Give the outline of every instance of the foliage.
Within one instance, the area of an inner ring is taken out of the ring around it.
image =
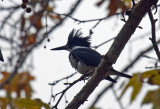
[[[110,16],[116,13],[119,8],[122,12],[127,10],[127,9],[131,8],[131,0],[110,0],[110,2],[107,8],[108,12],[109,10],[108,16]],[[98,4],[96,4],[98,7],[102,5],[107,1],[105,0],[100,0],[100,1],[96,3]]]
[[[106,13],[107,11],[106,17],[98,19],[92,20],[87,20],[85,21],[72,17],[72,15],[82,0],[76,0],[75,5],[71,4],[70,10],[67,14],[67,10],[64,14],[56,12],[56,7],[59,6],[55,3],[59,0],[44,0],[40,1],[34,0],[23,0],[18,2],[10,1],[12,5],[7,4],[8,1],[0,1],[7,6],[0,5],[0,11],[6,11],[7,15],[0,20],[0,40],[6,44],[7,42],[7,48],[0,44],[0,61],[4,61],[3,57],[5,57],[5,61],[3,65],[1,65],[0,73],[1,78],[0,79],[0,91],[4,91],[4,96],[0,98],[0,108],[5,109],[8,105],[10,108],[23,109],[41,109],[42,107],[48,109],[50,108],[49,105],[43,102],[39,99],[32,99],[32,96],[34,88],[31,86],[31,82],[36,78],[31,75],[33,69],[32,62],[26,62],[27,59],[36,47],[40,45],[47,39],[48,43],[50,41],[49,37],[50,33],[59,27],[64,22],[67,17],[79,23],[84,23],[94,21],[98,21],[91,29],[95,28],[101,21],[106,19],[114,15],[120,15],[121,13],[124,18],[124,16],[122,13],[129,9],[133,9],[132,2],[135,0],[97,0],[95,5],[100,8],[102,5],[106,5]],[[159,87],[160,81],[159,69],[152,70],[146,71],[142,73],[137,73],[133,74],[133,78],[129,80],[129,81],[123,90],[119,98],[121,99],[126,92],[128,88],[132,87],[133,89],[131,96],[130,103],[132,103],[139,94],[142,89],[144,84],[155,85]],[[160,109],[160,104],[157,102],[160,101],[160,89],[155,89],[157,90],[148,91],[143,100],[142,105],[150,103],[154,104],[153,105],[153,109]],[[70,87],[55,95],[62,94],[61,98],[62,98],[64,94],[71,86],[75,82],[66,84]],[[68,79],[72,76],[69,76],[57,81],[53,84],[55,85],[64,79]],[[9,55],[4,56],[3,52],[6,50]],[[90,109],[100,109],[94,106]],[[18,72],[24,69],[27,72]],[[58,106],[60,99],[59,99],[56,106]],[[51,95],[53,98],[58,96]],[[93,33],[92,29],[89,33]],[[103,42],[100,46],[104,44]],[[6,69],[2,71],[1,69]]]
[[[45,103],[44,103],[39,99],[33,99],[35,100],[27,99],[19,99],[15,100],[15,103],[14,103],[16,107],[20,108],[21,109],[21,108],[24,109],[22,108],[29,109],[41,109],[42,107],[46,109],[50,109],[50,107]]]
[[[6,96],[7,97],[0,97],[0,108],[5,109],[6,109],[7,105],[10,104],[13,108],[20,109],[24,108],[27,109],[41,109],[41,107],[45,107],[45,109],[49,109],[50,108],[47,104],[43,103],[40,99],[33,99],[33,100],[31,99],[33,91],[33,90],[30,84],[31,81],[34,80],[34,77],[29,74],[31,73],[27,72],[23,72],[21,73],[17,73],[13,78],[10,83],[11,84],[6,84],[3,88],[4,92],[5,90]],[[10,74],[9,72],[1,72],[1,73],[3,76],[1,80],[0,81],[2,84]],[[13,94],[16,94],[15,97],[12,97]],[[26,98],[23,98],[24,97]]]
[[[142,73],[137,73],[133,74],[132,80],[131,78],[129,81],[122,92],[120,96],[120,98],[121,98],[129,87],[132,87],[133,89],[132,94],[131,92],[131,96],[130,103],[132,103],[139,94],[142,89],[144,84],[149,83],[147,84],[159,86],[160,84],[160,69],[156,69],[152,70],[146,71]],[[159,109],[160,107],[159,103],[160,97],[159,95],[160,89],[155,89],[157,90],[150,91],[149,90],[143,100],[142,104],[153,103],[153,109]]]
[[[160,107],[160,102],[159,104],[160,98],[160,89],[158,88],[157,90],[149,91],[148,92],[145,96],[143,100],[142,104],[146,104],[151,103],[153,104],[153,108],[151,109],[159,109]]]
[[[3,88],[7,93],[9,90],[10,94],[14,92],[16,93],[16,97],[18,98],[22,97],[21,92],[24,91],[25,95],[26,98],[30,98],[32,94],[33,90],[31,86],[30,85],[30,81],[34,79],[35,78],[28,73],[30,72],[24,72],[20,73],[17,73],[11,81],[10,84],[5,85]],[[10,74],[11,73],[6,72],[2,72],[0,73],[4,76],[3,77],[0,81],[2,84]]]

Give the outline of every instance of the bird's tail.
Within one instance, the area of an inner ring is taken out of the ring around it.
[[[117,81],[113,79],[109,76],[108,76],[104,79],[109,81],[111,82],[116,83],[117,83]]]
[[[110,75],[115,75],[127,78],[131,78],[133,77],[127,74],[125,74],[115,70],[113,68],[111,69],[110,70]]]

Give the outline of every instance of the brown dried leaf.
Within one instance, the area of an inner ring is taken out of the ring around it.
[[[9,85],[8,87],[8,84],[3,87],[3,88],[7,93],[8,89],[9,86],[9,88],[11,93],[14,92],[16,92],[17,96],[17,97],[21,97],[21,91],[24,91],[26,96],[26,97],[30,98],[33,91],[30,85],[31,80],[32,80],[35,78],[28,73],[30,72],[25,72],[21,73],[18,73],[14,76]],[[0,82],[4,82],[8,77],[10,74],[11,73],[5,72],[1,72],[3,76],[1,80],[0,81]]]
[[[108,16],[112,15],[116,13],[119,8],[122,12],[128,9],[129,8],[131,8],[131,0],[110,0],[110,1],[109,5],[107,9],[109,10],[109,12]]]
[[[61,20],[61,16],[59,15],[57,15],[50,13],[47,15],[53,20],[59,20],[60,21]]]
[[[23,30],[26,22],[26,18],[25,20],[24,15],[22,15],[21,18],[21,30]]]
[[[39,13],[41,12],[37,13],[34,13],[31,17],[30,15],[29,20],[31,23],[37,30],[38,32],[41,28],[42,30],[43,25],[42,27],[42,21],[41,20],[43,13]]]
[[[0,97],[0,109],[7,109],[7,105],[9,104],[9,98],[5,97],[7,98],[4,98]]]

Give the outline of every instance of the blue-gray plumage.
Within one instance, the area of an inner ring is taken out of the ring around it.
[[[84,48],[86,47],[82,48],[77,48],[72,50],[70,54],[71,55],[73,55],[73,57],[79,59],[79,61],[83,62],[84,64],[89,65],[95,67],[97,67],[99,64],[101,59],[101,55],[97,52],[96,51],[89,48]],[[91,61],[88,61],[89,60]]]
[[[77,32],[74,28],[70,33],[68,37],[67,45],[51,49],[52,50],[66,50],[70,51],[69,57],[69,61],[70,61],[72,67],[76,69],[79,73],[84,74],[90,73],[94,72],[94,70],[100,63],[102,57],[101,56],[98,52],[90,48],[90,36],[84,37],[80,37],[82,36],[82,32],[79,31],[81,30],[77,30]],[[110,75],[116,75],[128,78],[131,78],[132,76],[122,73],[121,73],[117,71],[112,68],[111,68],[109,72]],[[112,82],[117,82],[109,76],[107,76],[106,79]]]
[[[86,47],[75,47],[74,49],[73,47],[73,51],[72,49],[69,55],[69,59],[71,64],[73,68],[77,69],[78,72],[82,74],[84,74],[92,70],[99,65],[99,64],[101,60],[101,55],[97,52],[96,51]]]

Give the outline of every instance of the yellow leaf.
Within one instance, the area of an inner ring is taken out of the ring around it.
[[[128,83],[122,92],[120,96],[120,98],[121,98],[129,87],[132,87],[133,89],[130,101],[131,103],[133,101],[141,89],[142,85],[142,80],[141,82],[140,75],[142,74],[138,73],[136,74],[134,74],[131,79],[130,79]]]
[[[131,8],[131,0],[122,0],[120,6],[122,12],[128,10],[126,9]]]
[[[132,79],[130,79],[128,83],[122,92],[120,96],[120,98],[121,98],[129,87],[132,87],[133,89],[131,96],[131,98],[130,102],[132,102],[139,93],[142,87],[144,81],[152,85],[160,85],[160,73],[159,75],[160,69],[153,69],[155,70],[151,70],[141,73],[137,73],[133,75]],[[147,82],[146,80],[147,78]]]
[[[22,109],[20,108],[25,109],[41,109],[43,107],[46,109],[50,109],[49,105],[48,105],[40,100],[41,99],[32,99],[34,100],[30,99],[19,99],[15,100],[15,105],[16,107]]]
[[[153,108],[151,109],[160,109],[160,102],[159,104],[160,100],[160,89],[156,89],[158,90],[148,91],[148,92],[144,98],[142,104],[142,105],[145,104],[152,103],[153,104]]]
[[[148,71],[147,71],[142,74],[141,77],[142,80],[147,79],[148,79],[147,82],[152,85],[160,85],[160,76],[159,72],[160,74],[160,69],[156,69]]]

